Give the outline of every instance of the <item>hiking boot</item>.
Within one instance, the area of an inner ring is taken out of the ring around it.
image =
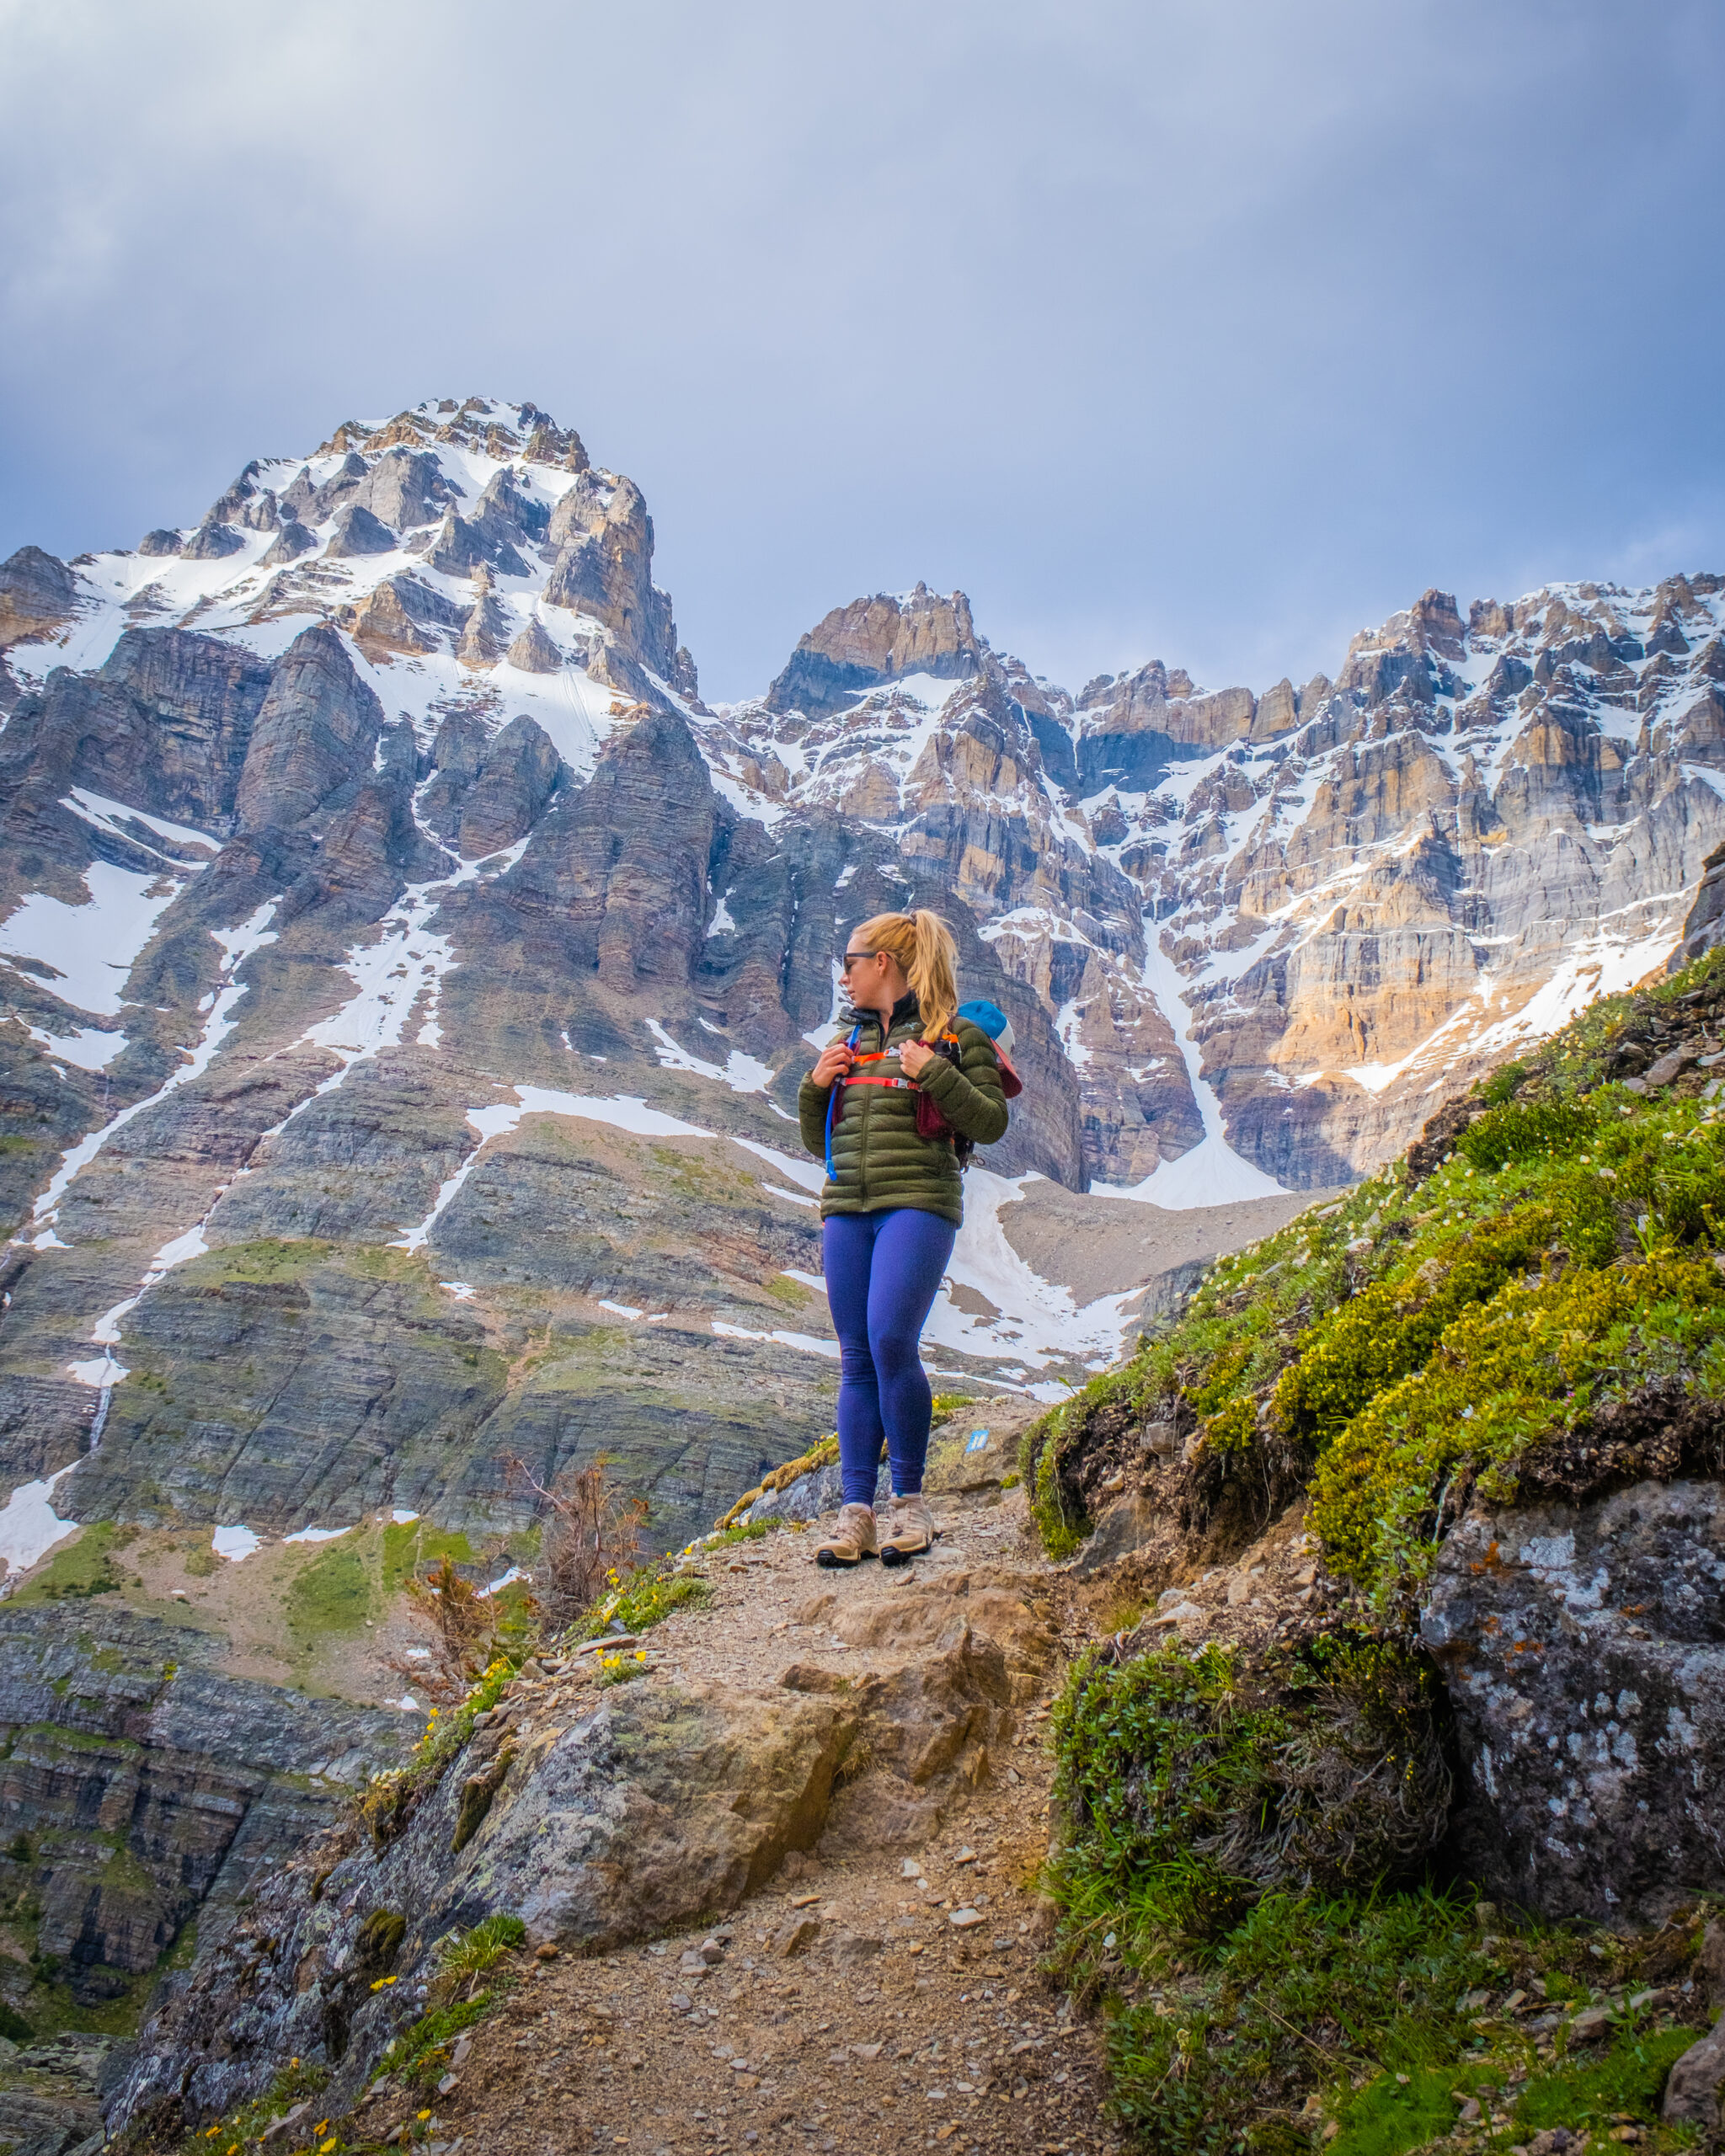
[[[875,1516],[871,1506],[852,1502],[841,1506],[833,1534],[818,1546],[814,1560],[822,1568],[846,1567],[878,1555]]]
[[[925,1497],[921,1492],[908,1496],[895,1496],[889,1502],[879,1550],[881,1561],[889,1567],[906,1563],[914,1556],[926,1552],[931,1548],[936,1529]]]

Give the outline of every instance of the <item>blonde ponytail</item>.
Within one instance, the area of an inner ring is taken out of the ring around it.
[[[861,924],[854,933],[871,949],[885,952],[900,965],[918,1003],[925,1040],[933,1042],[949,1027],[956,1014],[958,1001],[955,972],[957,953],[955,941],[943,918],[931,910],[919,908],[914,915],[885,914]]]

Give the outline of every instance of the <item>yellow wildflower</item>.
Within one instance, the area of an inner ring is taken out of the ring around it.
[[[417,2115],[420,2121],[427,2121],[432,2116],[429,2109],[421,2111]]]
[[[313,2137],[322,2135],[326,2132],[330,2122],[328,2117],[323,2121],[319,2122],[312,2130]]]
[[[644,1662],[646,1658],[646,1652],[645,1648],[636,1649],[635,1658],[638,1662]]]
[[[374,1993],[395,1983],[398,1980],[394,1975],[390,1975],[374,1981],[371,1986],[371,1990]]]
[[[320,2156],[329,2156],[337,2148],[339,2143],[339,2137],[332,2136],[328,2141],[322,2144]]]

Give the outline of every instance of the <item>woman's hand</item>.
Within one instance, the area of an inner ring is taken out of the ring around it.
[[[906,1043],[899,1052],[899,1059],[903,1073],[913,1080],[919,1077],[927,1065],[935,1059],[934,1052],[926,1042],[919,1038]]]
[[[848,1074],[854,1059],[853,1052],[845,1041],[840,1040],[830,1044],[821,1052],[811,1072],[812,1081],[819,1089],[828,1090],[841,1078]]]

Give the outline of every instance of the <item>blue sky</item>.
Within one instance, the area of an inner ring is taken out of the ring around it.
[[[248,456],[310,447],[344,417],[380,417],[430,394],[531,397],[644,487],[657,524],[660,569],[711,697],[759,689],[812,621],[865,590],[963,585],[989,638],[1068,684],[1158,654],[1213,685],[1334,670],[1348,635],[1437,584],[1467,600],[1570,576],[1635,580],[1725,564],[1725,402],[1721,396],[1725,13],[1712,0],[1191,0],[1191,4],[869,0],[869,5],[402,0],[152,0],[149,7],[0,0],[0,555],[30,539],[65,555],[195,518]]]

